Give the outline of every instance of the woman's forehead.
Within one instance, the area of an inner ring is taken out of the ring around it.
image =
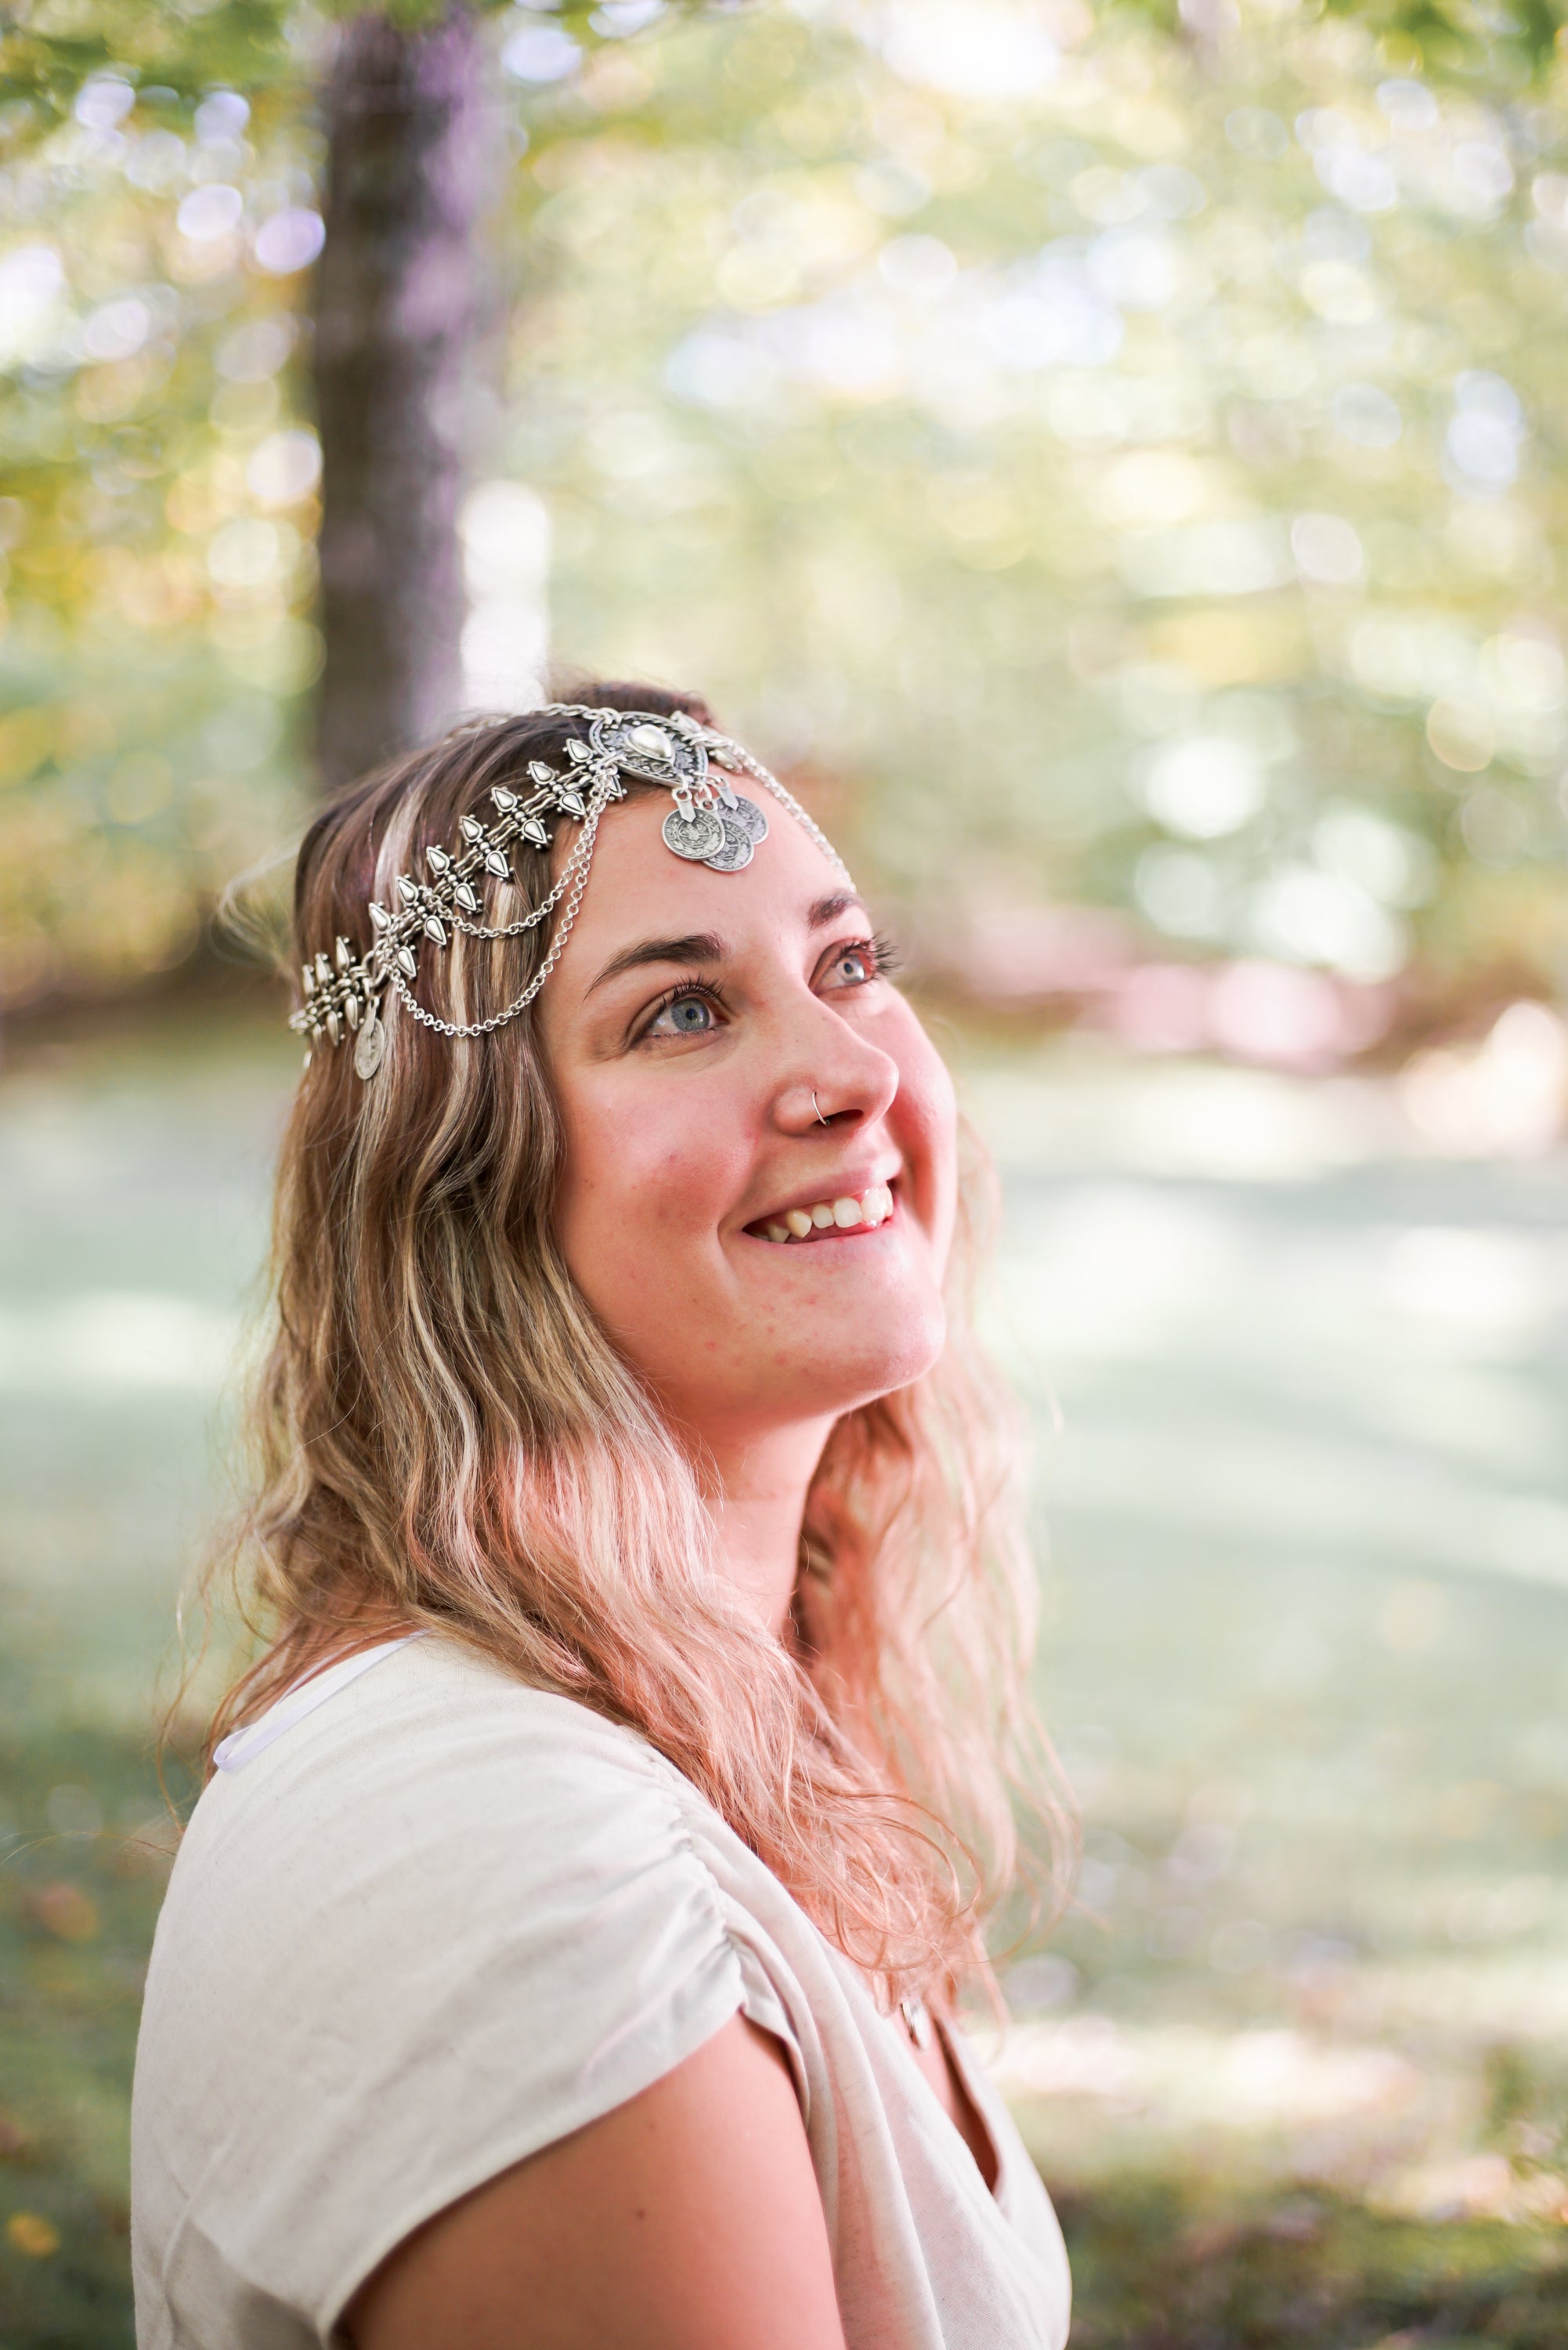
[[[642,937],[712,935],[741,947],[770,936],[805,934],[818,926],[823,905],[857,903],[839,869],[786,810],[770,810],[770,829],[749,865],[738,872],[722,872],[670,852],[660,832],[670,805],[665,794],[637,792],[605,814],[576,923],[563,952],[560,975],[587,988],[605,959]]]

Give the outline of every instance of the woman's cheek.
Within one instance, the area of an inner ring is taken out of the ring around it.
[[[711,1107],[618,1087],[597,1104],[591,1116],[575,1121],[569,1137],[558,1226],[568,1262],[582,1286],[609,1266],[640,1269],[638,1288],[646,1293],[657,1274],[714,1233],[738,1179]]]
[[[951,1241],[956,1211],[957,1180],[957,1109],[955,1091],[950,1070],[909,1007],[900,1006],[909,1026],[897,1053],[901,1079],[892,1115],[895,1138],[915,1176],[920,1211],[940,1263],[945,1265]]]

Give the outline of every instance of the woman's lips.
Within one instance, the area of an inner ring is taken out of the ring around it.
[[[891,1187],[881,1182],[867,1186],[857,1197],[844,1192],[791,1209],[747,1228],[750,1232],[776,1245],[811,1243],[819,1240],[877,1228],[893,1214],[895,1202]]]

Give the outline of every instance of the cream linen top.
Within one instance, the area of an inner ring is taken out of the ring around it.
[[[1070,2279],[1054,2210],[1007,2112],[961,2040],[952,2048],[999,2159],[995,2195],[912,2058],[902,2026],[880,2015],[863,1981],[686,1778],[641,1739],[575,1702],[524,1686],[450,1642],[422,1638],[366,1653],[306,1684],[227,1744],[185,1834],[157,1931],[139,2044],[132,2114],[132,2238],[140,2350],[301,2350],[327,2344],[356,2288],[412,2229],[492,2176],[632,2097],[693,2053],[739,2010],[781,2041],[792,2066],[826,2220],[847,2350],[1059,2350],[1067,2334]]]

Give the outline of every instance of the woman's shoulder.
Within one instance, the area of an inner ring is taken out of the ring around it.
[[[748,2000],[747,1982],[716,1886],[685,1825],[670,1768],[642,1740],[571,1700],[519,1682],[448,1641],[424,1638],[384,1656],[209,1783],[177,1860],[153,1950],[139,2047],[133,2126],[138,2238],[150,2260],[180,2238],[192,2194],[198,2232],[246,2277],[287,2272],[289,2304],[336,2312],[389,2244],[471,2188],[625,2101],[681,2063]]]
[[[452,1638],[425,1635],[387,1644],[305,1683],[218,1752],[219,1767],[207,1791],[238,1808],[249,1799],[272,1811],[287,1796],[314,1795],[319,1801],[366,1800],[395,1789],[401,1803],[414,1788],[446,1796],[498,1776],[588,1787],[603,1783],[666,1783],[670,1768],[641,1735],[583,1702],[532,1683]]]
[[[529,1685],[450,1639],[425,1637],[402,1645],[309,1705],[310,1683],[244,1734],[202,1794],[182,1845],[167,1904],[170,1929],[195,1907],[205,1932],[222,1917],[242,1932],[246,1918],[264,1910],[275,1921],[348,1918],[409,1931],[433,1894],[461,1900],[466,1911],[517,1909],[548,1894],[553,1900],[613,1898],[617,1883],[661,1868],[685,1875],[701,1867],[691,1846],[680,1775],[640,1736],[568,1698]]]
[[[739,2002],[722,1898],[684,1820],[670,1769],[641,1739],[568,1699],[524,1684],[447,1640],[427,1638],[391,1652],[289,1725],[241,1767],[217,1770],[192,1814],[168,1889],[149,1975],[143,2040],[192,2031],[188,1994],[198,1984],[216,2057],[236,2033],[294,2050],[302,2072],[317,2061],[309,2051],[420,2031],[432,2002],[448,2021],[465,2004],[487,2033],[499,2016],[575,2014],[591,2039],[611,2016],[631,2014],[657,1981],[678,2008],[725,2014]]]

